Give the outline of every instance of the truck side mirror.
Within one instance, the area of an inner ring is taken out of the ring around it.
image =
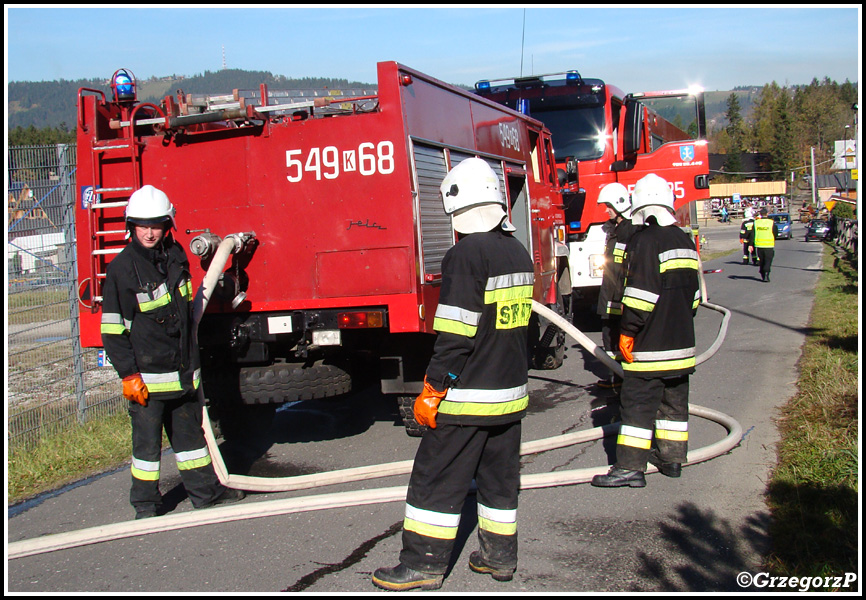
[[[566,174],[568,182],[578,182],[578,161],[572,156],[566,158]]]
[[[641,133],[643,126],[643,107],[639,101],[632,99],[626,99],[626,110],[624,140],[624,155],[628,157],[638,153],[640,147]]]

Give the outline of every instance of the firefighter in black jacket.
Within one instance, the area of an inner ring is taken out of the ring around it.
[[[517,533],[516,514],[519,486],[521,420],[528,406],[528,333],[534,277],[532,260],[523,245],[509,233],[515,230],[507,218],[506,207],[496,174],[483,159],[470,157],[449,171],[440,188],[446,213],[452,215],[453,228],[462,236],[442,260],[442,286],[433,325],[438,334],[422,391],[414,405],[416,420],[427,427],[417,452],[407,494],[400,561],[396,567],[376,569],[371,580],[377,586],[388,590],[435,589],[441,587],[457,533],[461,511],[473,477],[477,484],[479,550],[471,553],[468,565],[474,572],[489,574],[497,581],[511,581],[517,562]]]
[[[164,427],[173,450],[182,480],[194,507],[201,508],[237,501],[244,497],[243,492],[226,488],[217,479],[203,435],[201,409],[195,393],[200,383],[198,350],[192,339],[192,286],[186,254],[169,233],[174,225],[175,210],[165,193],[148,184],[132,194],[126,209],[126,223],[132,241],[109,265],[103,291],[102,339],[107,355],[122,380],[123,394],[129,401],[133,443],[131,503],[136,511],[136,519],[155,516],[161,508],[161,495],[158,488],[160,470],[161,436]]]
[[[741,225],[740,236],[740,240],[743,245],[743,251],[742,264],[747,265],[751,259],[753,265],[758,265],[758,255],[754,248],[754,212],[752,208],[746,208],[744,214],[744,220]]]
[[[698,259],[696,248],[690,236],[676,226],[672,192],[666,181],[652,173],[638,181],[633,192],[632,220],[637,225],[646,224],[630,240],[621,325],[620,347],[624,360],[624,379],[621,392],[621,425],[616,448],[616,462],[607,474],[594,476],[592,485],[602,487],[644,487],[647,460],[667,476],[680,477],[682,463],[687,460],[689,375],[694,372],[696,360],[693,318],[699,302]]]
[[[626,246],[636,229],[631,220],[631,202],[627,188],[619,183],[609,183],[599,193],[598,204],[605,204],[611,219],[602,226],[607,234],[605,250],[605,258],[602,282],[600,287],[597,310],[602,320],[602,338],[604,348],[612,358],[617,358],[620,327],[620,320],[622,313],[622,297],[625,275]],[[608,379],[598,381],[597,386],[604,388],[615,388],[621,386],[621,379],[612,372]]]

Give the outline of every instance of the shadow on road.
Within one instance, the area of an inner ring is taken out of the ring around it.
[[[632,591],[755,591],[761,588],[740,586],[737,581],[737,574],[744,572],[755,574],[758,568],[749,557],[766,555],[769,543],[768,532],[770,517],[766,512],[755,515],[737,529],[729,521],[719,518],[711,509],[704,510],[691,503],[682,503],[670,519],[659,524],[660,537],[666,550],[670,551],[670,558],[664,558],[641,551],[637,555],[641,564],[638,574],[644,579],[655,583],[646,587],[642,586]]]

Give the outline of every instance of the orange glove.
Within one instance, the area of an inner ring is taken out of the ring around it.
[[[131,402],[135,402],[146,407],[149,393],[140,373],[139,373],[122,378],[123,390],[123,396]]]
[[[424,389],[416,399],[413,407],[416,421],[421,425],[436,429],[436,419],[439,404],[447,392],[436,390],[427,380],[425,375],[424,384]]]
[[[634,338],[621,333],[619,343],[619,348],[625,361],[629,363],[633,363],[633,356],[632,354],[634,346]]]

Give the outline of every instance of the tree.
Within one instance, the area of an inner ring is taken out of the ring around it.
[[[726,116],[728,124],[725,130],[730,141],[730,145],[728,151],[728,157],[724,164],[724,168],[732,181],[741,181],[744,177],[740,174],[742,171],[741,155],[744,147],[744,140],[743,119],[741,113],[741,108],[736,94],[732,92],[727,100],[727,109]]]
[[[773,113],[772,134],[772,145],[769,149],[770,157],[769,167],[771,171],[778,171],[784,178],[794,164],[795,156],[792,121],[790,111],[790,101],[786,90],[782,90],[775,100],[775,105]]]

